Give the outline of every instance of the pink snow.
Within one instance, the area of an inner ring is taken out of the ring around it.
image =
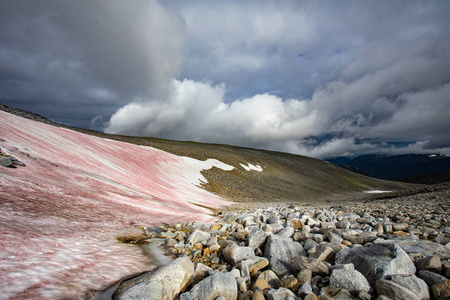
[[[90,290],[100,290],[125,276],[152,269],[152,263],[136,245],[118,243],[117,235],[136,230],[135,225],[147,226],[182,221],[213,221],[209,210],[203,207],[219,208],[231,203],[200,188],[198,184],[205,180],[199,171],[215,166],[227,169],[233,168],[215,160],[200,161],[176,156],[153,148],[134,145],[95,137],[25,119],[0,111],[0,149],[23,162],[27,166],[14,169],[0,167],[0,299],[47,299],[88,298]]]

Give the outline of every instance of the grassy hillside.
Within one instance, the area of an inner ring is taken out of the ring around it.
[[[134,137],[118,135],[111,135],[85,129],[71,128],[84,133],[134,144],[154,147],[177,155],[190,157],[201,160],[213,158],[235,167],[233,171],[223,171],[216,168],[202,173],[209,182],[203,185],[205,189],[232,201],[239,202],[276,202],[311,203],[337,201],[361,196],[361,191],[372,190],[394,190],[412,187],[413,185],[404,183],[385,181],[367,177],[345,170],[330,163],[304,156],[225,145],[175,141],[145,137]],[[9,112],[54,125],[51,121],[42,117],[16,109],[8,108]],[[263,166],[263,172],[251,171],[246,171],[239,163]],[[0,109],[6,110],[5,108],[0,105]]]

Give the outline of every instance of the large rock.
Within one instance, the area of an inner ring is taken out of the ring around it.
[[[192,281],[194,274],[194,264],[190,261],[189,257],[183,257],[175,260],[166,266],[152,272],[147,273],[141,276],[123,282],[116,291],[113,296],[113,299],[146,299],[150,300],[165,299],[169,300],[176,299],[186,288]]]
[[[427,300],[430,299],[430,296],[428,287],[425,281],[419,278],[414,275],[408,276],[402,276],[394,275],[390,280],[402,286],[412,292],[419,298],[423,300]]]
[[[291,290],[282,287],[278,289],[273,289],[267,290],[267,292],[266,293],[269,300],[283,300],[288,299],[291,297],[295,299],[295,292],[294,294]]]
[[[447,280],[447,281],[433,285],[431,288],[432,291],[435,298],[435,299],[439,300],[450,299],[450,280]]]
[[[303,248],[298,242],[294,242],[290,239],[284,238],[274,235],[270,235],[266,241],[266,245],[264,251],[264,255],[269,261],[269,268],[278,276],[286,275],[287,274],[291,274],[290,262],[293,257],[298,256],[306,256],[306,252]]]
[[[0,166],[7,167],[12,167],[13,165],[13,163],[10,157],[0,156]]]
[[[256,256],[245,260],[243,260],[243,262],[245,261],[248,265],[249,272],[252,274],[256,274],[257,271],[264,268],[269,265],[269,262],[267,258],[263,257]]]
[[[428,256],[430,257],[420,258],[418,259],[414,262],[417,269],[418,270],[426,270],[431,271],[436,273],[440,273],[442,270],[442,264],[440,258],[437,256]]]
[[[204,241],[208,240],[212,236],[207,232],[199,230],[196,230],[188,237],[187,242],[188,243],[192,245],[194,245],[198,243],[202,243]]]
[[[450,250],[444,246],[440,244],[425,240],[414,239],[408,238],[410,239],[397,239],[382,241],[379,242],[384,243],[394,243],[399,246],[409,254],[413,255],[421,253],[425,256],[438,256],[442,259],[450,259]]]
[[[213,275],[206,278],[193,287],[190,292],[194,300],[213,300],[220,296],[224,297],[226,299],[237,299],[238,292],[236,280],[232,273],[224,272],[218,272]]]
[[[424,270],[422,270],[418,272],[418,277],[419,277],[425,281],[429,286],[436,284],[441,283],[447,280],[447,278],[446,277],[436,273],[430,271]]]
[[[325,287],[321,289],[320,294],[320,299],[347,300],[356,299],[354,300],[359,299],[354,297],[353,297],[349,291],[341,288],[329,287]]]
[[[323,262],[314,258],[301,256],[295,256],[290,262],[291,271],[297,274],[300,270],[307,269],[311,270],[312,274],[315,275],[325,276],[329,274],[329,269],[327,265]]]
[[[398,284],[391,281],[380,279],[382,280],[377,280],[375,284],[375,288],[378,295],[382,295],[387,297],[391,299],[402,300],[420,300],[420,298],[418,297],[412,292]]]
[[[252,227],[252,228],[247,236],[247,240],[248,246],[252,248],[252,249],[256,249],[263,245],[266,240],[267,236],[267,234],[265,231],[258,227]]]
[[[336,254],[335,263],[340,264],[353,263],[356,269],[366,277],[372,286],[376,280],[385,278],[394,275],[414,275],[416,270],[415,266],[406,252],[398,246],[394,244],[375,244],[371,246],[343,249]]]
[[[294,228],[290,226],[287,226],[275,234],[279,235],[278,236],[286,238],[290,238],[294,233],[295,232]]]
[[[223,255],[227,262],[228,262],[233,265],[237,264],[238,263],[244,259],[248,259],[254,257],[255,257],[255,253],[253,249],[249,247],[243,247],[239,246],[236,244],[230,244],[222,251]]]
[[[332,273],[330,277],[330,287],[336,287],[345,289],[351,292],[358,292],[362,291],[366,292],[370,292],[371,288],[370,284],[367,280],[359,271],[355,270],[335,269]]]

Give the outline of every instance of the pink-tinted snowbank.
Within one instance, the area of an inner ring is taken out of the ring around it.
[[[151,261],[134,245],[121,244],[115,240],[116,236],[128,231],[138,224],[151,225],[187,220],[210,221],[210,211],[192,203],[210,207],[219,207],[230,203],[199,188],[198,184],[202,179],[201,170],[216,165],[220,167],[220,162],[209,160],[205,162],[179,157],[153,148],[137,146],[91,136],[25,119],[0,111],[0,148],[27,165],[16,169],[0,167],[0,299],[19,298],[84,298],[87,291],[103,289],[113,282],[127,275],[151,269]]]

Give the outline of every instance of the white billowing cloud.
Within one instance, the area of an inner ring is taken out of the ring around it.
[[[230,104],[224,102],[225,85],[213,85],[209,82],[197,82],[190,80],[179,81],[172,80],[173,91],[169,97],[163,101],[133,102],[120,109],[112,117],[106,132],[113,133],[154,136],[163,136],[167,138],[239,144],[244,145],[266,145],[293,139],[301,139],[321,132],[320,123],[315,112],[310,110],[307,102],[293,99],[284,101],[280,98],[269,94],[256,95],[251,98],[235,101]]]
[[[107,132],[231,144],[285,151],[318,157],[376,151],[440,151],[450,154],[448,100],[450,76],[450,22],[448,16],[450,2],[429,1],[368,3],[359,1],[311,2],[264,0],[258,1],[175,1],[137,0],[130,3],[118,0],[78,1],[44,0],[40,1],[6,0],[0,2],[0,102],[24,104],[22,107],[73,125],[87,126]]]

